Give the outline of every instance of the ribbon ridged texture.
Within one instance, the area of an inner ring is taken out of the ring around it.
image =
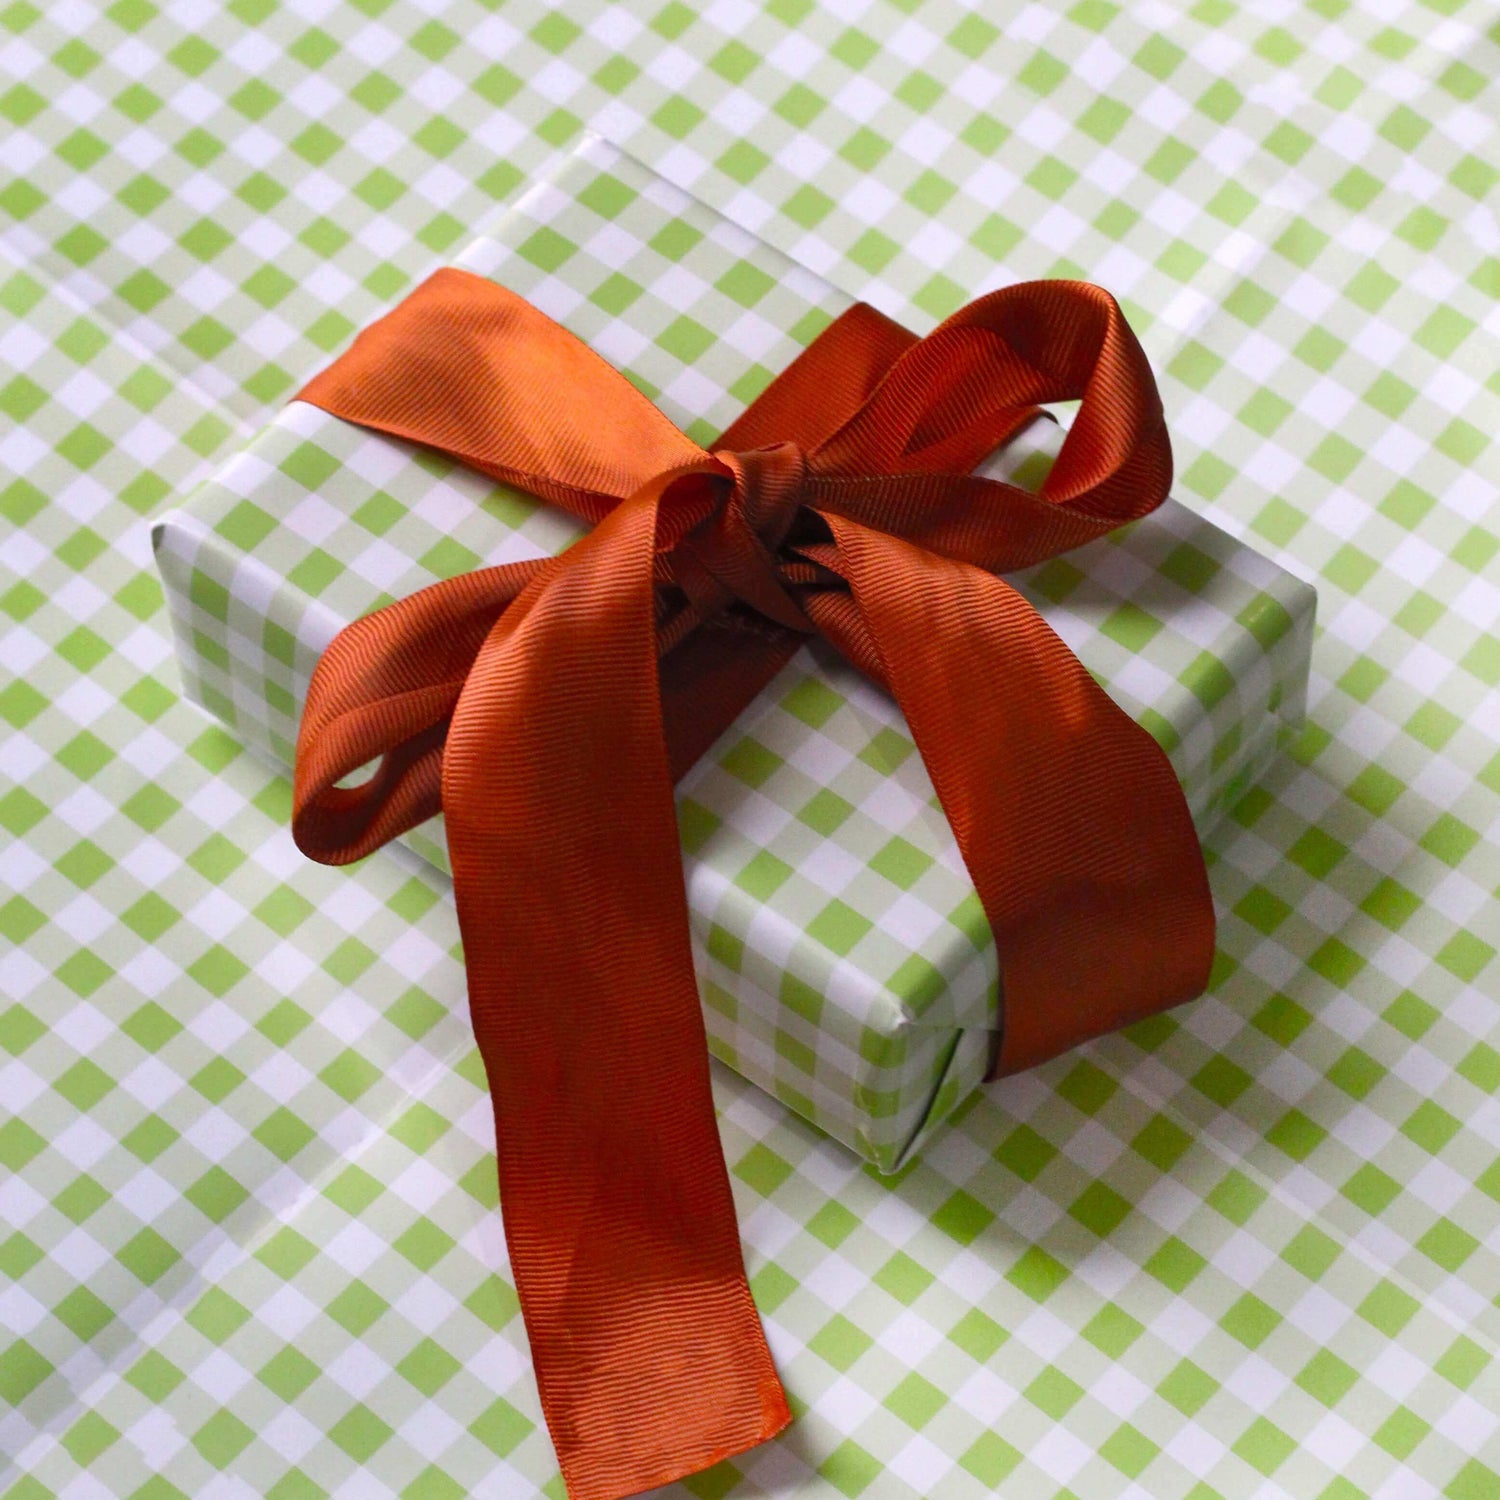
[[[1145,358],[1112,297],[1084,282],[1034,282],[985,295],[920,340],[863,304],[842,314],[707,451],[683,434],[618,372],[524,300],[480,276],[440,270],[299,394],[337,417],[429,447],[594,524],[560,556],[484,569],[437,584],[352,624],[333,641],[312,678],[297,749],[294,832],[303,851],[330,864],[357,859],[441,810],[445,817],[476,1037],[493,1091],[502,1213],[544,1410],[572,1500],[609,1500],[671,1481],[771,1437],[790,1417],[748,1287],[712,1103],[703,1020],[693,967],[672,785],[815,632],[897,699],[931,777],[996,939],[1003,1000],[995,1072],[1015,1071],[1202,991],[1213,951],[1213,912],[1194,828],[1168,760],[999,573],[1042,561],[1148,513],[1166,496],[1172,465],[1160,402]],[[1056,464],[1037,493],[971,473],[1049,402],[1081,401]]]

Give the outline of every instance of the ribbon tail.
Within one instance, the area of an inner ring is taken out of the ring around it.
[[[1203,992],[1214,947],[1214,911],[1198,839],[1171,764],[1154,740],[1111,700],[1024,597],[994,575],[835,516],[827,516],[853,603],[829,608],[830,636],[854,659],[875,664],[907,718],[993,930],[1000,964],[1003,1019],[996,1073],[1020,1071],[1098,1035]]]
[[[742,712],[795,656],[804,638],[791,630],[714,628],[713,622],[692,632],[661,660],[661,692],[672,781],[679,781],[736,721]]]
[[[705,453],[600,356],[519,296],[481,276],[450,267],[438,270],[385,316],[361,332],[348,350],[298,392],[298,398],[345,420],[425,445],[495,479],[551,501],[593,522],[660,472],[703,461]]]
[[[442,791],[476,1035],[489,1078],[495,1111],[502,1214],[544,1410],[572,1500],[609,1500],[664,1484],[770,1438],[791,1419],[749,1290],[711,1094],[705,1034],[693,963],[656,657],[652,562],[660,484],[618,506],[507,610],[484,641],[455,710],[444,756]]]

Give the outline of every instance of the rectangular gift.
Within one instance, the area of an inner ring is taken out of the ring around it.
[[[697,967],[713,1053],[884,1171],[896,1169],[989,1071],[998,1012],[997,965],[988,926],[922,762],[892,699],[812,639],[678,786],[678,804]],[[290,766],[305,687],[319,655],[345,623],[445,576],[562,550],[581,530],[564,512],[412,447],[296,402],[153,531],[187,693],[282,767]],[[456,263],[522,295],[621,370],[694,440],[707,445],[850,301],[840,292],[595,138],[486,226]],[[1201,833],[1250,786],[1302,715],[1314,610],[1313,590],[1171,499],[1140,523],[1011,578],[1104,686],[1167,749]],[[1062,441],[1056,424],[1039,421],[980,472],[1034,486]],[[406,837],[431,864],[446,869],[444,834],[436,819]]]

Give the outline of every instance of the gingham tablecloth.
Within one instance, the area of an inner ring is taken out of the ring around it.
[[[0,20],[0,1018],[0,1492],[14,1500],[228,1496],[560,1497],[495,1212],[490,1113],[466,1018],[451,896],[412,860],[391,852],[344,873],[306,864],[287,835],[288,788],[179,697],[147,522],[253,432],[301,380],[462,240],[470,226],[590,126],[834,282],[920,328],[987,287],[1038,275],[1087,275],[1118,293],[1161,376],[1180,463],[1177,494],[1320,588],[1310,727],[1283,766],[1238,806],[1210,849],[1222,944],[1210,997],[986,1092],[906,1172],[885,1180],[722,1068],[714,1076],[754,1285],[799,1421],[782,1439],[673,1489],[674,1496],[1126,1497],[1487,1500],[1500,1493],[1500,910],[1500,503],[1493,433],[1500,428],[1500,33],[1492,7],[1458,0],[1050,7],[790,1],[600,5],[8,0]]]

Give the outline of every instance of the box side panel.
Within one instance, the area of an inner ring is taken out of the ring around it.
[[[291,765],[298,719],[312,667],[343,621],[286,583],[286,579],[252,555],[239,551],[190,512],[180,511],[163,518],[152,529],[153,546],[163,581],[186,695],[230,727],[248,747],[286,767]]]
[[[914,1125],[898,1152],[888,1162],[881,1157],[873,1163],[883,1172],[897,1171],[919,1155],[930,1139],[946,1124],[953,1112],[979,1088],[988,1076],[998,1038],[994,1031],[965,1028],[947,1034],[949,1042],[945,1060],[924,1110],[915,1118]]]

